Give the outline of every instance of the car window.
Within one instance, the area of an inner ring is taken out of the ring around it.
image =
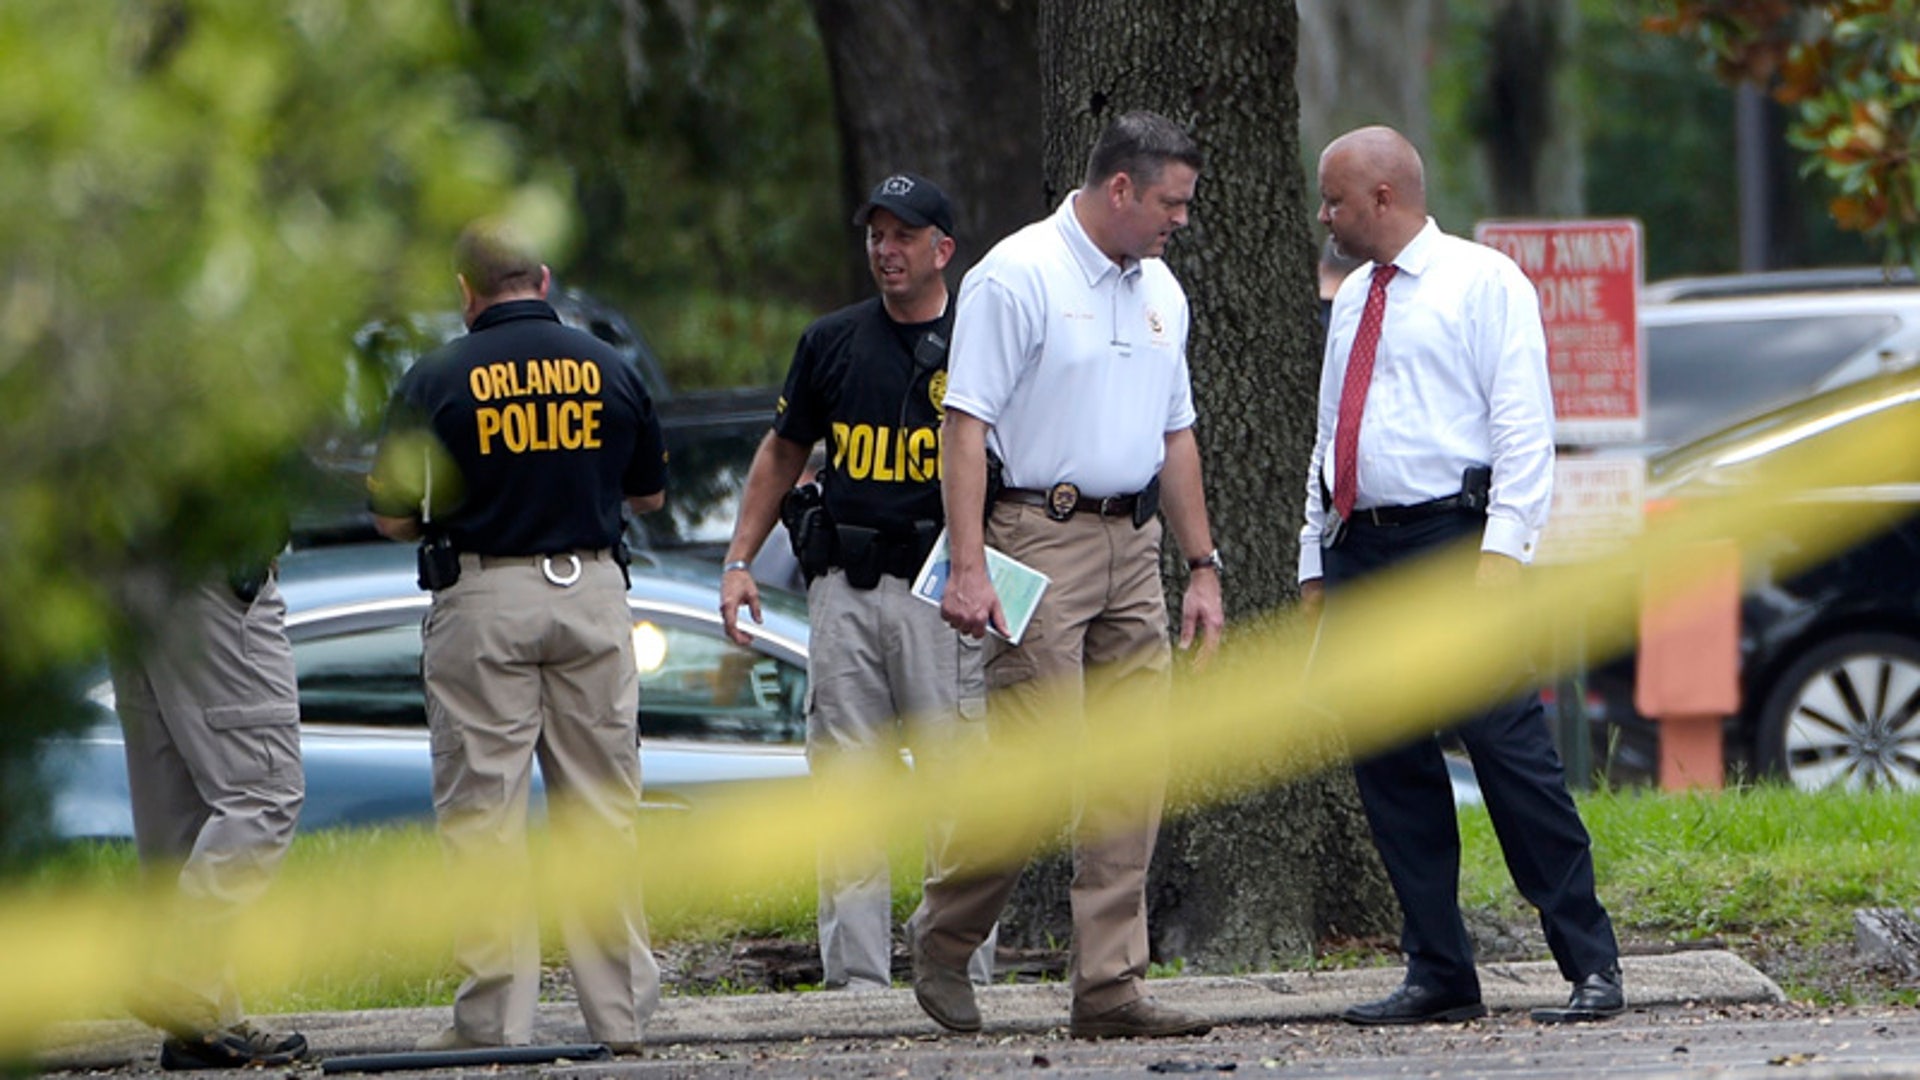
[[[636,663],[641,672],[641,735],[728,743],[802,743],[805,737],[804,708],[806,672],[794,665],[735,644],[713,633],[663,621],[641,620],[634,627]]]
[[[641,673],[641,736],[740,744],[801,744],[804,740],[805,668],[723,639],[717,626],[647,618],[635,623],[636,663]],[[295,641],[294,650],[302,723],[424,728],[424,691],[420,675],[421,640],[418,622],[409,621],[396,625],[363,628]]]
[[[1648,358],[1648,441],[1673,446],[1807,395],[1833,369],[1897,328],[1898,320],[1892,316],[1848,315],[1777,319],[1756,319],[1649,326],[1645,329]]]
[[[425,727],[426,721],[420,664],[421,652],[420,627],[416,620],[398,625],[366,629],[299,641],[293,647],[298,685],[300,714],[303,723],[350,724],[390,727]]]

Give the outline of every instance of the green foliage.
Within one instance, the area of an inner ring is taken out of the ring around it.
[[[797,338],[808,323],[822,312],[803,304],[774,297],[750,297],[703,292],[642,302],[636,308],[647,326],[656,329],[656,342],[671,384],[678,389],[764,385],[783,383]]]
[[[859,240],[838,201],[839,143],[822,47],[805,0],[651,0],[617,5],[595,0],[564,0],[551,4],[474,3],[466,28],[475,46],[471,67],[482,83],[487,110],[523,134],[531,152],[564,165],[582,221],[584,241],[571,259],[554,261],[575,283],[635,314],[677,384],[692,387],[778,382],[804,318],[844,302],[846,253]]]
[[[1750,82],[1769,88],[1776,99],[1797,110],[1787,137],[1806,158],[1806,172],[1824,177],[1831,191],[1830,212],[1840,227],[1862,233],[1884,247],[1889,264],[1904,261],[1920,266],[1920,3],[1915,0],[1825,0],[1796,4],[1749,0],[1642,0],[1646,28],[1685,40],[1703,52],[1723,81]]]
[[[14,0],[0,6],[0,233],[0,479],[0,696],[11,708],[46,671],[91,662],[116,629],[112,587],[134,563],[192,570],[279,547],[289,501],[287,459],[340,398],[348,331],[377,302],[407,304],[446,293],[448,242],[463,219],[501,206],[517,177],[513,144],[498,127],[474,118],[475,87],[460,71],[447,5],[437,0],[129,0],[123,3]],[[556,219],[552,198],[529,187],[518,200]],[[37,724],[9,723],[15,741]]]
[[[1645,31],[1637,14],[1644,0],[1579,0],[1580,24],[1569,60],[1571,71],[1564,107],[1576,109],[1584,160],[1583,203],[1590,217],[1637,217],[1645,227],[1646,278],[1732,271],[1740,261],[1734,98],[1730,88],[1696,62],[1697,44]],[[1454,5],[1444,22],[1432,78],[1431,104],[1436,147],[1471,148],[1480,144],[1475,111],[1484,108],[1482,79],[1489,63],[1487,32],[1493,5]],[[1811,176],[1784,177],[1778,212],[1792,216],[1776,238],[1792,261],[1810,266],[1872,262],[1876,251],[1863,237],[1843,231],[1827,210],[1831,191]],[[1489,213],[1484,168],[1478,154],[1457,151],[1429,156],[1429,198],[1441,223],[1463,228]]]
[[[1851,939],[1853,910],[1870,907],[1911,907],[1920,892],[1920,849],[1913,842],[1920,797],[1896,793],[1807,793],[1771,783],[1710,794],[1671,795],[1639,790],[1601,792],[1581,799],[1581,811],[1593,840],[1599,889],[1622,936],[1682,942],[1720,939],[1764,949],[1789,942],[1796,948],[1840,947]],[[1462,904],[1519,915],[1524,907],[1507,874],[1484,808],[1462,811]],[[1801,994],[1790,978],[1782,978],[1790,993]]]

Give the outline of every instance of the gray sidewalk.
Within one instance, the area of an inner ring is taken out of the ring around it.
[[[656,1045],[799,1041],[808,1039],[913,1037],[940,1030],[919,1009],[908,989],[871,993],[790,993],[668,998],[647,1028],[647,1042]],[[1385,995],[1400,982],[1400,967],[1156,979],[1151,990],[1161,1001],[1204,1014],[1221,1026],[1335,1019],[1345,1007]],[[1622,960],[1629,1002],[1638,1007],[1781,1002],[1785,997],[1772,981],[1730,951],[1695,951]],[[439,1007],[293,1015],[273,1019],[272,1026],[304,1031],[320,1057],[410,1050],[417,1039],[449,1023],[450,1009]],[[156,1032],[132,1020],[73,1023],[51,1033],[37,1064],[50,1072],[151,1065],[159,1042]],[[988,1034],[1037,1033],[1065,1025],[1070,1000],[1064,983],[988,986],[978,995]],[[1490,1008],[1510,1011],[1565,1003],[1569,988],[1550,961],[1481,965],[1483,995]],[[577,1008],[571,1002],[541,1005],[535,1040],[544,1043],[588,1042]]]

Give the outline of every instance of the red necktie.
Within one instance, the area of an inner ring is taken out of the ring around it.
[[[1388,284],[1398,268],[1391,264],[1375,266],[1363,313],[1346,368],[1337,417],[1335,457],[1337,468],[1333,490],[1333,508],[1343,520],[1351,515],[1357,495],[1357,451],[1360,426],[1373,370],[1376,351],[1382,331]]]

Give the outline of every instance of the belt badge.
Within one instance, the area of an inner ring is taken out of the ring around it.
[[[1049,489],[1046,511],[1049,517],[1058,522],[1065,522],[1072,516],[1080,497],[1080,492],[1076,485],[1069,482],[1060,482]]]

